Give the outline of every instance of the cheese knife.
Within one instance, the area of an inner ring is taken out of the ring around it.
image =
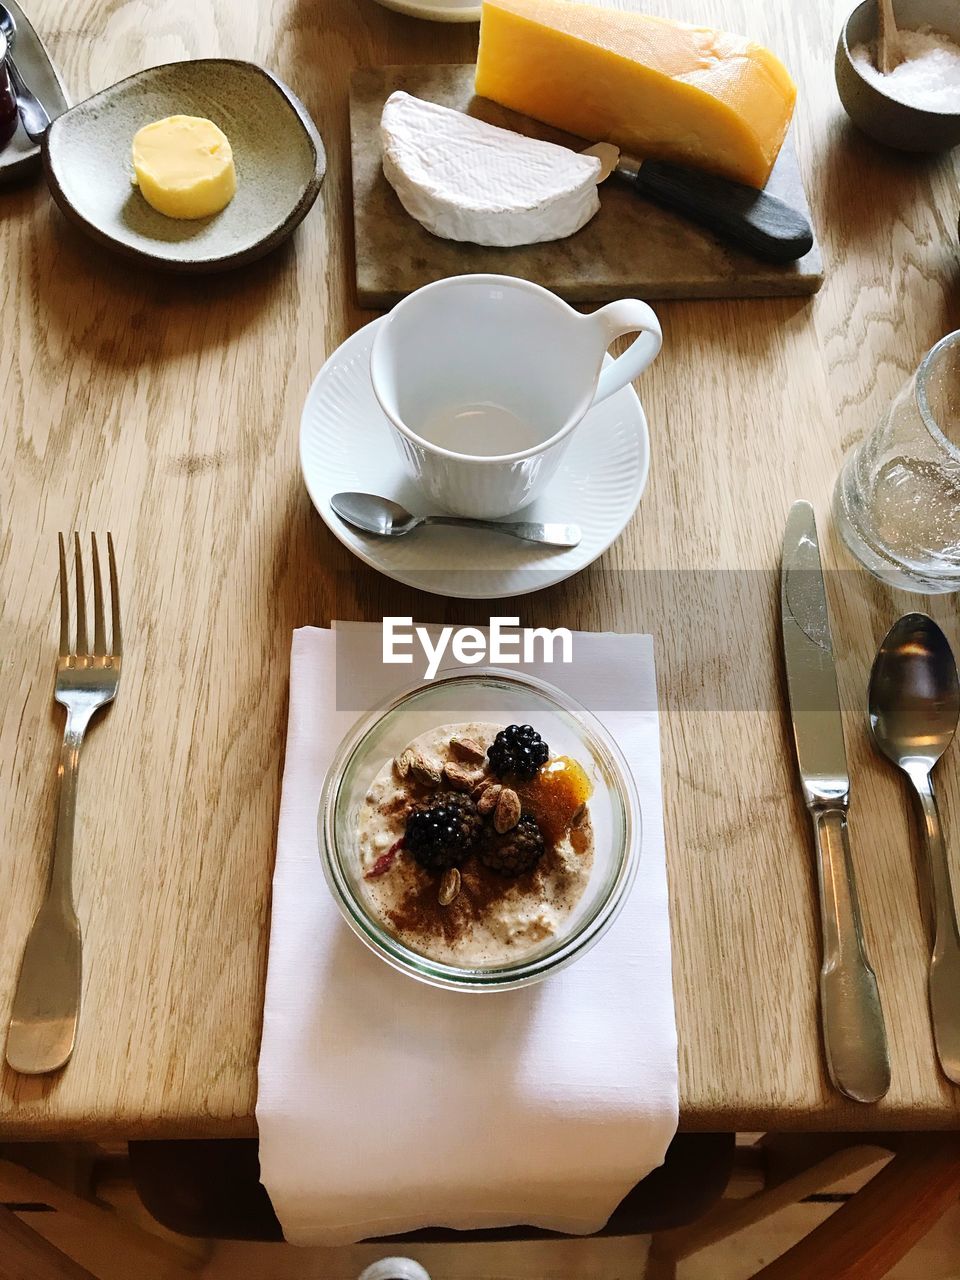
[[[811,504],[800,501],[791,508],[783,540],[781,575],[782,639],[792,725],[802,793],[811,818],[816,852],[822,928],[822,964],[820,976],[821,1024],[828,1072],[837,1090],[855,1101],[875,1102],[885,1094],[890,1084],[890,1069],[882,1008],[875,974],[867,956],[850,849],[847,819],[850,789],[826,597],[815,518]]]
[[[624,155],[612,144],[598,143],[581,153],[601,159],[601,182],[612,174],[630,184],[636,192],[663,206],[681,213],[760,258],[773,262],[786,263],[803,257],[813,246],[813,231],[806,217],[784,201],[764,191],[698,170],[654,160],[640,161]]]

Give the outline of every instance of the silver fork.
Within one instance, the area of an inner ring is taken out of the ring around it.
[[[72,867],[79,755],[86,731],[95,713],[114,699],[119,683],[122,649],[118,581],[112,534],[107,534],[111,604],[111,646],[107,646],[103,586],[96,536],[91,534],[94,606],[94,638],[92,652],[88,646],[82,552],[79,534],[74,535],[77,625],[75,647],[71,647],[69,594],[64,536],[59,534],[60,640],[55,682],[55,700],[66,708],[67,716],[58,772],[60,789],[52,865],[46,897],[38,912],[25,946],[6,1044],[6,1060],[13,1069],[24,1074],[42,1074],[60,1069],[70,1058],[74,1045],[81,995],[81,933],[73,902]]]

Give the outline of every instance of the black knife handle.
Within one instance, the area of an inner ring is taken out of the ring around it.
[[[658,203],[681,212],[718,234],[738,244],[758,257],[775,262],[789,262],[804,256],[813,246],[813,230],[804,216],[783,201],[760,190],[706,173],[662,162],[647,160],[640,165],[636,183],[637,190]]]

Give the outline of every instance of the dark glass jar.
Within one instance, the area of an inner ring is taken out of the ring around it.
[[[18,109],[6,62],[7,44],[4,34],[0,30],[0,148],[4,147],[15,134],[18,124]]]

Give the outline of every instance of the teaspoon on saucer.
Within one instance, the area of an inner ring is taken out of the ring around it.
[[[339,517],[347,523],[366,532],[385,537],[404,536],[420,526],[435,524],[487,530],[503,534],[529,542],[557,548],[574,548],[580,543],[582,535],[579,526],[572,524],[521,522],[502,522],[440,514],[416,516],[394,501],[375,495],[358,492],[340,492],[330,497],[330,505]]]
[[[915,793],[926,852],[926,877],[933,936],[928,985],[930,1012],[938,1057],[946,1077],[960,1084],[960,937],[944,840],[931,772],[953,739],[960,716],[960,680],[952,651],[941,629],[927,615],[911,612],[895,623],[881,644],[872,669],[869,687],[869,719],[875,747],[908,777]]]

